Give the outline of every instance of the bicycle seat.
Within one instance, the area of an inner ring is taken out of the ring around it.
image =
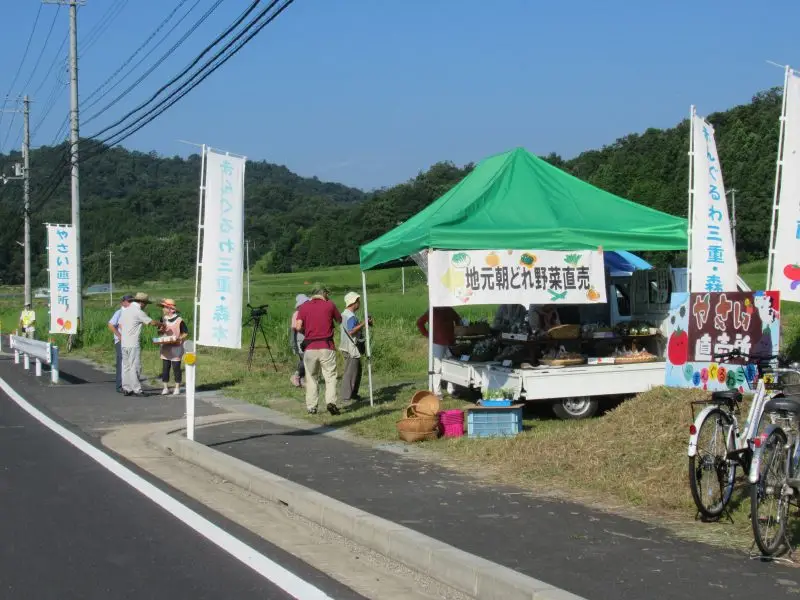
[[[734,403],[738,403],[742,401],[742,394],[737,390],[728,390],[722,391],[712,392],[712,401],[716,403],[726,403],[730,404]]]
[[[777,397],[770,400],[764,405],[763,411],[767,413],[774,412],[786,412],[796,414],[800,414],[800,396],[785,396],[783,397]]]

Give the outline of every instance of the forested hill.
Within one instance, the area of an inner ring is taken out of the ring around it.
[[[284,167],[263,162],[248,162],[246,176],[246,236],[252,243],[251,260],[270,272],[358,262],[358,247],[413,215],[448,190],[469,172],[472,166],[459,167],[444,161],[405,183],[369,194],[343,185],[300,177]],[[106,282],[108,251],[114,250],[116,279],[133,283],[147,279],[191,276],[194,263],[199,157],[171,158],[114,148],[84,163],[81,174],[83,248],[85,283]],[[737,189],[738,247],[741,261],[765,256],[773,190],[781,95],[777,89],[758,94],[751,103],[709,116],[715,127],[726,187]],[[688,120],[674,128],[631,134],[602,149],[587,151],[567,161],[553,154],[544,158],[576,176],[624,197],[672,214],[686,216],[688,165]],[[68,179],[49,198],[43,183],[61,163],[65,147],[33,150],[31,160],[33,181],[32,206],[33,274],[38,283],[46,282],[43,222],[69,222],[70,208]],[[20,282],[22,274],[22,251],[14,241],[21,240],[21,184],[10,182],[0,190],[0,278],[4,284]],[[11,173],[10,163],[19,161],[19,153],[0,157],[0,173]]]

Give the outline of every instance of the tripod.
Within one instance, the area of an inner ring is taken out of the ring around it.
[[[252,324],[252,331],[249,349],[248,360],[248,371],[251,371],[253,358],[254,357],[257,334],[260,331],[264,339],[271,361],[276,372],[279,372],[273,356],[262,321],[262,316],[267,313],[263,308],[253,309],[248,303],[248,308],[251,308],[251,317],[245,322],[245,326]]]

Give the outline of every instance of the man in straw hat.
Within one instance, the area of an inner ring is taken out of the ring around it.
[[[303,342],[304,356],[304,364],[306,371],[306,406],[309,414],[316,414],[318,410],[319,396],[319,385],[318,378],[321,370],[325,383],[325,397],[327,409],[331,415],[338,415],[336,384],[337,380],[334,338],[334,322],[341,323],[343,318],[334,303],[329,300],[329,291],[324,285],[317,283],[314,287],[311,299],[299,307],[296,324],[297,329],[303,331],[305,338]]]
[[[161,324],[151,318],[142,309],[150,303],[149,296],[139,291],[134,297],[127,309],[122,312],[119,320],[120,342],[122,353],[122,382],[123,394],[128,395],[143,396],[140,380],[141,368],[141,357],[140,338],[143,325],[152,325],[161,329]]]
[[[188,329],[177,309],[175,301],[169,298],[165,298],[159,304],[163,310],[163,315],[161,321],[161,330],[164,335],[174,339],[175,341],[161,344],[160,356],[162,360],[162,379],[163,385],[162,396],[169,393],[168,383],[171,369],[174,375],[175,386],[172,395],[179,395],[182,381],[181,364],[183,353],[183,343],[188,336]]]
[[[346,294],[344,298],[346,308],[342,313],[342,318],[340,342],[340,350],[344,359],[344,371],[341,383],[340,397],[343,402],[360,400],[359,391],[362,373],[361,355],[365,352],[363,331],[364,323],[360,322],[356,314],[360,307],[360,294],[351,291]],[[369,316],[370,326],[373,320]]]

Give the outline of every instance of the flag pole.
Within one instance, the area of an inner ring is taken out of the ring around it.
[[[691,272],[692,250],[693,220],[693,215],[694,193],[693,188],[694,166],[694,124],[696,113],[695,105],[691,105],[690,110],[690,133],[689,164],[688,191],[687,230],[687,269],[686,274],[687,288],[687,292],[691,293]]]
[[[780,118],[779,138],[774,189],[773,205],[768,252],[768,264],[766,284],[767,289],[775,289],[772,285],[773,278],[776,235],[776,231],[777,213],[779,209],[780,185],[780,181],[782,173],[786,115],[787,107],[787,91],[791,68],[787,65],[785,69],[784,89],[782,103],[782,110]]]

